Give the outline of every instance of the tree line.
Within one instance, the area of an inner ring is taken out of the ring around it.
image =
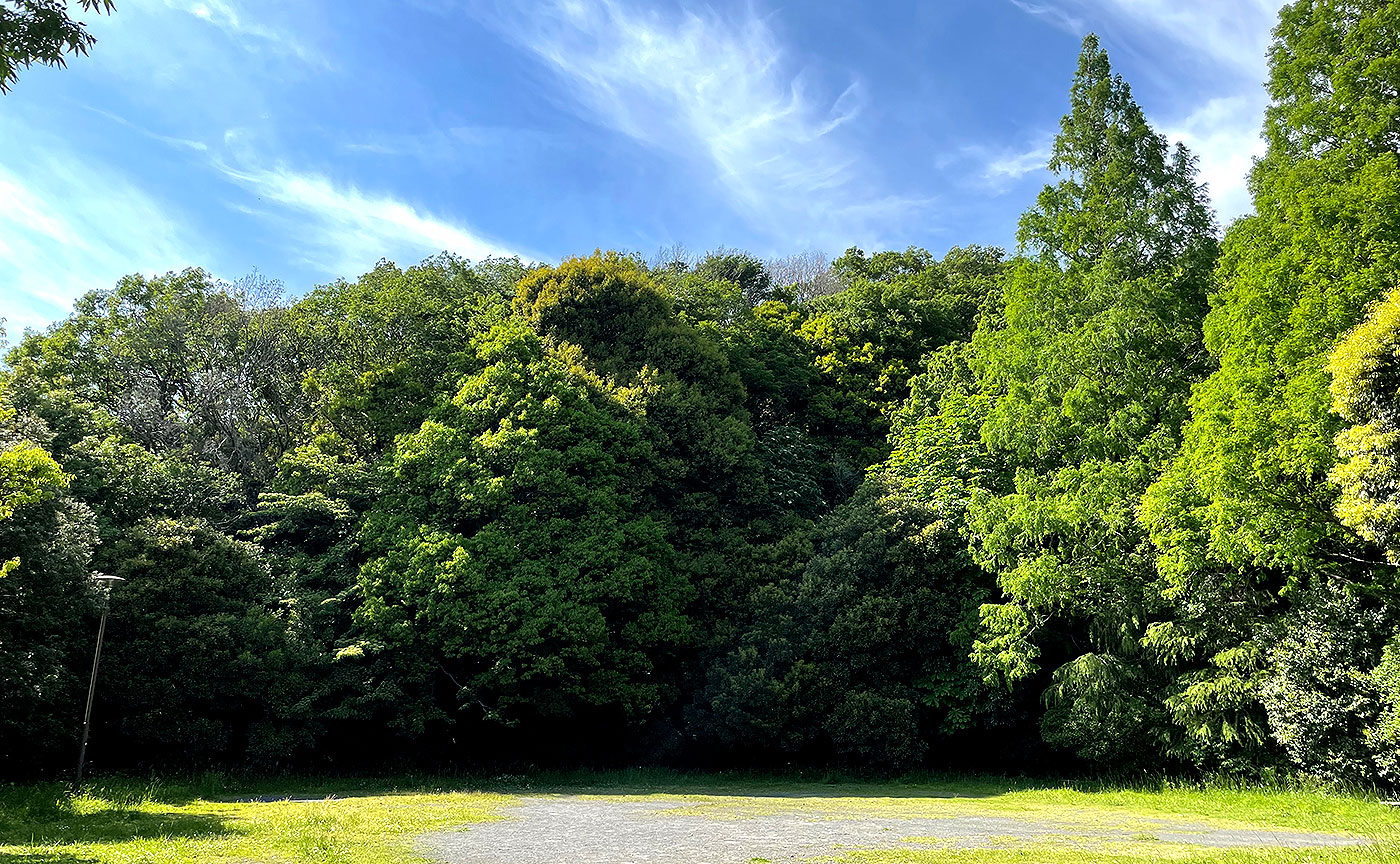
[[[78,300],[68,319],[19,338],[6,357],[0,400],[0,769],[13,776],[52,773],[72,756],[98,603],[111,608],[91,752],[98,771],[238,766],[261,770],[590,765],[648,762],[701,767],[818,765],[887,772],[923,767],[1316,777],[1344,785],[1400,782],[1400,233],[1400,4],[1389,0],[1299,0],[1281,11],[1271,50],[1265,153],[1250,173],[1254,212],[1220,231],[1191,153],[1154,131],[1094,36],[1086,38],[1048,166],[1055,177],[1021,218],[1015,254],[969,245],[947,252],[850,250],[825,268],[799,257],[772,265],[737,250],[640,257],[603,252],[551,266],[439,256],[403,270],[389,263],[290,300],[258,278],[223,284],[199,270],[122,281]],[[92,572],[124,577],[106,599],[92,587]]]

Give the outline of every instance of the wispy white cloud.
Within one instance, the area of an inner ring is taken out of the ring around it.
[[[357,139],[346,140],[336,145],[343,152],[415,159],[437,171],[458,169],[467,160],[479,161],[485,158],[504,159],[524,151],[565,146],[567,142],[561,136],[539,129],[502,125],[435,125],[418,131],[401,131],[360,133]]]
[[[241,9],[231,0],[163,0],[167,7],[186,12],[210,24],[251,50],[267,49],[279,54],[287,55],[309,64],[328,68],[330,64],[326,58],[286,30],[273,26],[245,9]]]
[[[1178,47],[1202,56],[1218,65],[1259,81],[1266,68],[1266,53],[1271,31],[1284,0],[1009,0],[1013,5],[1062,29],[1081,35],[1091,30],[1115,29],[1126,36],[1145,37],[1158,43],[1164,37]]]
[[[646,144],[705,167],[735,209],[756,226],[786,243],[837,242],[886,230],[929,205],[930,201],[880,193],[878,178],[846,128],[866,107],[862,83],[856,78],[827,93],[789,57],[767,20],[750,11],[731,18],[707,8],[669,14],[612,0],[561,0],[547,7],[472,7],[476,14],[558,74],[579,114]]]
[[[127,181],[116,167],[80,158],[60,142],[43,139],[12,121],[0,125],[0,135],[9,141],[29,142],[0,155],[0,246],[0,312],[14,329],[30,326],[39,327],[66,314],[75,298],[90,290],[111,288],[122,275],[139,272],[148,274],[207,263],[196,238],[189,236],[178,211]]]
[[[1050,156],[1053,134],[1038,134],[1019,146],[1003,146],[980,142],[965,145],[949,153],[942,162],[941,169],[948,176],[956,179],[957,185],[967,194],[1004,195],[1018,188],[1027,178],[1050,179],[1046,166]],[[1032,178],[1041,174],[1044,178]]]
[[[112,112],[88,106],[87,110],[134,131],[145,137],[173,147],[205,152],[209,149],[207,144],[201,141],[156,133],[144,127],[134,123],[119,115]]]
[[[40,327],[65,315],[77,297],[91,290],[111,288],[122,276],[132,273],[154,274],[192,266],[217,267],[219,259],[188,215],[129,179],[120,167],[80,157],[62,142],[42,136],[13,118],[0,124],[0,138],[25,143],[0,155],[0,313],[12,332],[27,326]],[[460,225],[386,194],[368,193],[312,172],[297,171],[279,163],[268,168],[237,135],[215,148],[195,148],[196,142],[160,135],[105,111],[97,113],[170,147],[207,153],[201,162],[235,185],[226,199],[245,199],[232,206],[265,226],[263,235],[285,244],[286,260],[303,264],[327,278],[357,276],[383,257],[408,264],[445,250],[475,259],[513,251]]]
[[[1262,81],[1267,68],[1267,49],[1278,12],[1286,0],[1068,0],[1086,13],[1096,12],[1137,30],[1139,34],[1153,39],[1168,38],[1178,47],[1203,55],[1219,66],[1257,83]]]
[[[1009,0],[1012,4],[1026,13],[1046,20],[1053,26],[1076,35],[1082,35],[1086,29],[1084,21],[1072,15],[1064,8],[1049,3],[1027,2],[1027,0]]]
[[[1050,157],[1051,141],[1048,136],[1043,140],[1039,141],[1026,149],[1015,151],[1006,151],[986,156],[983,163],[983,173],[982,178],[988,185],[1002,189],[1032,173],[1045,170]]]
[[[119,14],[93,19],[100,46],[63,79],[86,110],[34,101],[8,104],[0,115],[0,317],[8,318],[11,331],[63,318],[75,298],[90,290],[109,288],[129,272],[156,273],[195,265],[234,276],[255,265],[301,290],[320,280],[357,276],[385,256],[406,264],[447,249],[475,259],[516,250],[479,235],[455,217],[418,205],[400,186],[373,185],[342,170],[306,166],[283,146],[294,137],[278,119],[287,114],[286,82],[326,71],[313,47],[322,29],[288,27],[288,11],[272,0],[126,0]],[[240,122],[256,128],[244,140],[226,140],[225,129]],[[466,149],[480,142],[465,131],[455,138]]]
[[[302,262],[328,275],[349,277],[368,270],[380,257],[410,263],[445,250],[473,259],[516,252],[467,228],[387,194],[366,193],[352,185],[338,184],[322,174],[296,170],[280,163],[267,168],[258,160],[249,158],[246,143],[238,142],[236,133],[230,133],[231,150],[239,155],[237,165],[215,160],[215,164],[224,175],[255,194],[261,203],[256,207],[243,207],[244,212],[272,225],[287,240],[289,251]]]

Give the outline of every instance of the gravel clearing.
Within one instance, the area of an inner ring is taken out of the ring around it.
[[[758,858],[774,863],[828,859],[854,849],[1003,848],[1034,842],[1070,843],[1076,845],[1176,843],[1218,848],[1274,846],[1295,848],[1352,845],[1367,842],[1359,838],[1279,830],[1226,828],[1164,819],[1136,819],[1119,827],[1002,816],[972,815],[903,818],[844,812],[817,799],[799,810],[785,806],[777,812],[714,809],[715,799],[640,800],[544,796],[527,798],[506,813],[506,820],[473,826],[470,830],[428,834],[419,839],[419,852],[448,864],[748,864]],[[755,799],[736,799],[752,805]]]

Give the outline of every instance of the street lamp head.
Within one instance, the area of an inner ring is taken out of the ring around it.
[[[94,573],[90,576],[94,581],[109,584],[116,582],[127,581],[122,577],[99,573]]]

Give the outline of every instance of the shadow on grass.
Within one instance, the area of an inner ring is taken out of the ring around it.
[[[579,772],[545,773],[523,776],[499,776],[481,784],[486,790],[522,794],[540,793],[633,795],[672,794],[782,798],[950,798],[973,799],[989,798],[1036,786],[1028,781],[993,777],[929,776],[906,780],[873,780],[830,773],[779,775],[737,773],[729,774],[692,774],[651,769],[628,769],[612,772]]]
[[[929,783],[912,784],[847,780],[828,782],[799,778],[733,778],[698,775],[644,778],[590,774],[558,775],[388,779],[347,777],[337,780],[323,778],[268,784],[250,784],[242,794],[219,794],[204,799],[219,803],[311,803],[326,800],[460,793],[493,793],[509,795],[571,794],[576,795],[654,795],[658,794],[797,798],[989,798],[1015,791],[1017,786],[985,784],[979,786]]]
[[[0,864],[97,864],[97,859],[89,857],[80,857],[65,852],[13,853],[0,851]]]
[[[875,780],[816,773],[783,775],[742,773],[696,774],[660,769],[625,769],[614,771],[581,771],[488,775],[312,778],[293,778],[241,784],[240,794],[211,796],[209,800],[227,803],[313,802],[323,800],[466,792],[485,792],[512,795],[552,794],[651,795],[661,794],[787,798],[989,798],[1045,784],[991,777],[923,777],[907,781]]]
[[[87,791],[120,807],[153,802],[177,807],[198,800],[226,803],[310,802],[323,800],[470,792],[485,792],[512,795],[555,794],[649,795],[663,794],[797,798],[984,799],[1038,790],[1093,794],[1127,792],[1155,794],[1181,791],[1216,792],[1240,791],[1289,793],[1319,791],[1287,785],[1232,785],[1176,783],[1163,779],[1044,778],[946,773],[917,773],[894,779],[873,779],[825,771],[693,773],[662,768],[633,768],[614,770],[543,771],[513,774],[403,774],[387,776],[340,775],[261,777],[215,774],[181,781],[108,778],[93,784]]]
[[[826,771],[693,773],[662,768],[632,768],[613,770],[538,771],[509,774],[402,774],[386,776],[320,775],[265,777],[211,773],[203,777],[157,780],[111,777],[95,781],[84,790],[96,797],[121,804],[152,803],[181,806],[200,800],[222,803],[275,803],[467,792],[511,794],[599,794],[632,795],[678,794],[788,798],[810,797],[903,798],[990,798],[1013,792],[1042,788],[1074,788],[1087,792],[1124,789],[1123,785],[987,775],[925,774],[893,779],[871,779]]]
[[[88,813],[69,813],[51,821],[22,822],[10,821],[0,825],[0,845],[58,846],[79,843],[103,843],[162,838],[187,838],[224,835],[233,833],[221,816],[129,809],[115,806]],[[23,854],[0,852],[0,864],[9,864],[16,861],[51,861],[59,862],[88,860],[57,853],[30,853],[28,858]]]

